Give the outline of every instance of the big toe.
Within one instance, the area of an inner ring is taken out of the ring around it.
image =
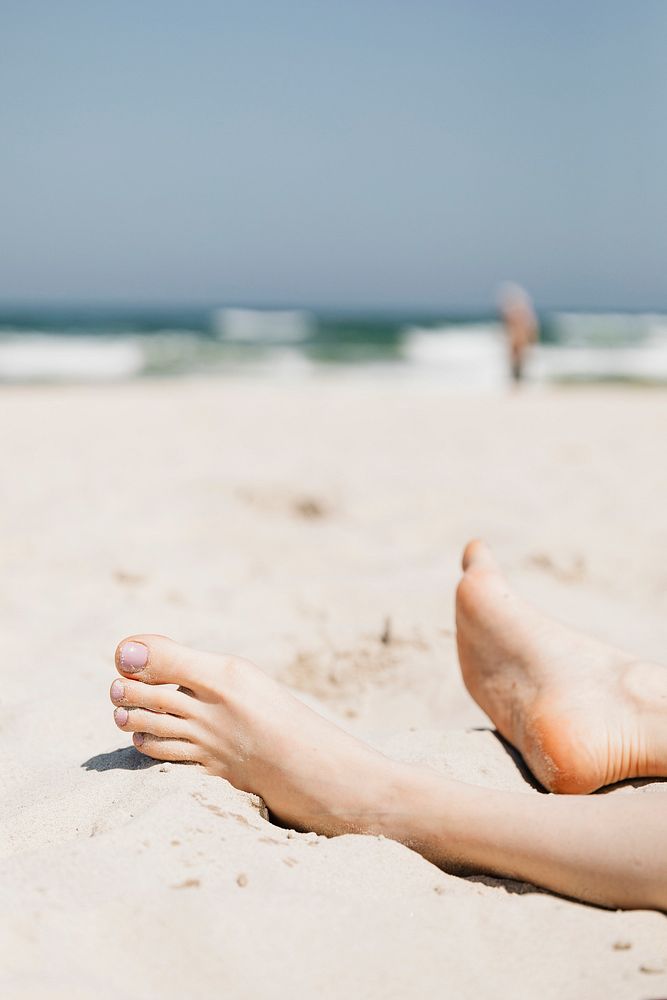
[[[117,669],[122,675],[147,684],[175,684],[194,691],[206,685],[210,671],[209,654],[195,652],[163,636],[155,635],[136,635],[123,640],[116,649],[115,660]]]
[[[497,564],[490,549],[486,543],[479,539],[473,539],[465,547],[462,559],[462,567],[464,571],[474,568],[482,568],[498,570]]]
[[[463,557],[464,572],[458,585],[456,595],[456,607],[457,629],[467,622],[477,628],[483,623],[486,629],[495,628],[506,623],[508,615],[514,612],[514,603],[507,600],[511,593],[508,583],[489,548],[484,542],[476,540],[467,544]]]

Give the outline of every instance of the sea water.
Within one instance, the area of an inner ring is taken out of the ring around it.
[[[0,382],[11,383],[55,381],[92,381],[261,372],[302,378],[321,370],[363,371],[380,377],[387,372],[429,378],[451,388],[480,389],[504,386],[508,380],[507,354],[502,328],[493,315],[410,312],[331,311],[312,309],[266,309],[214,306],[204,308],[32,307],[0,308]],[[551,312],[540,315],[541,337],[526,366],[527,382],[628,380],[638,383],[667,384],[667,315],[652,313]]]

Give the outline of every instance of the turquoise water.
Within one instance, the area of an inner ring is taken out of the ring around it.
[[[493,314],[453,314],[415,311],[389,312],[219,308],[0,307],[0,382],[84,381],[263,371],[296,375],[342,367],[428,376],[456,386],[490,386],[503,383],[508,375],[502,331]],[[611,314],[552,312],[540,316],[541,342],[528,365],[527,378],[534,381],[621,379],[667,384],[667,315],[647,313]]]

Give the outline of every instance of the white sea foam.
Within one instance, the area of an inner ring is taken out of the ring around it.
[[[665,316],[646,313],[574,313],[564,312],[551,315],[549,319],[556,341],[561,344],[608,347],[641,343],[650,336],[655,328],[666,323]]]
[[[561,314],[553,318],[554,332],[559,341],[554,344],[541,344],[535,349],[530,368],[531,376],[539,380],[558,379],[632,379],[650,382],[667,382],[667,319],[664,315],[647,314]]]
[[[314,316],[307,311],[299,310],[263,310],[232,308],[225,308],[214,311],[211,320],[213,330],[220,338],[228,341],[251,342],[256,343],[297,342],[306,340],[311,336],[316,325]]]
[[[604,380],[634,379],[649,382],[667,382],[667,342],[660,344],[645,344],[634,347],[592,348],[582,347],[568,347],[557,345],[540,345],[534,351],[527,369],[528,377],[541,381],[589,379]]]
[[[6,336],[0,339],[0,380],[17,382],[70,380],[83,381],[114,380],[135,377],[144,370],[144,352],[136,340],[60,335],[23,334],[19,336]]]
[[[429,329],[414,327],[408,328],[405,332],[401,346],[401,353],[406,362],[437,375],[443,383],[463,388],[490,389],[504,385],[507,381],[507,360],[505,344],[500,326],[495,324],[450,326]]]

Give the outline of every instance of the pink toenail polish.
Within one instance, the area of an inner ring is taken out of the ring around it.
[[[139,746],[143,743],[145,738],[143,733],[138,733],[138,732],[134,734],[133,739],[135,745]]]
[[[124,708],[120,707],[115,709],[114,714],[114,718],[117,725],[121,727],[127,723],[129,716],[129,712]]]
[[[124,692],[124,687],[121,681],[117,679],[113,683],[111,687],[111,699],[114,701],[118,701],[123,698]]]
[[[137,672],[144,668],[148,660],[148,648],[144,643],[130,641],[123,644],[121,648],[119,657],[121,669],[127,673],[132,673]]]

